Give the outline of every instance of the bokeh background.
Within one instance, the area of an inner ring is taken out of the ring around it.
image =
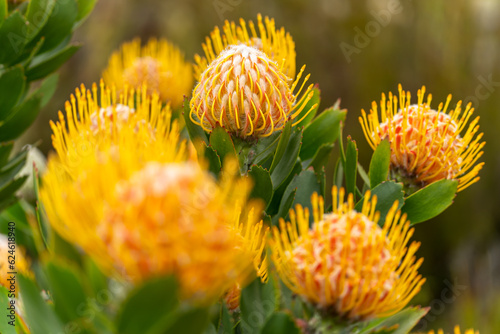
[[[481,181],[458,195],[453,206],[436,218],[417,226],[415,239],[422,241],[420,253],[425,259],[421,272],[428,280],[423,290],[413,303],[432,307],[429,314],[418,326],[421,331],[443,327],[451,331],[454,324],[477,328],[484,334],[500,332],[500,178],[500,140],[497,133],[500,128],[500,0],[494,0],[275,0],[100,0],[91,16],[77,32],[74,38],[84,46],[62,69],[59,87],[53,100],[42,112],[37,121],[21,140],[21,144],[38,142],[41,150],[46,154],[51,150],[49,120],[54,118],[76,86],[82,83],[89,84],[98,80],[110,54],[123,42],[139,36],[145,39],[152,36],[165,37],[183,49],[187,59],[192,60],[195,53],[202,53],[201,44],[215,25],[221,26],[224,20],[255,19],[258,13],[275,18],[277,27],[285,26],[296,42],[297,66],[305,64],[313,82],[319,83],[322,93],[321,110],[331,105],[340,97],[348,113],[344,134],[349,134],[357,141],[361,163],[367,167],[372,153],[364,138],[357,119],[362,108],[369,110],[372,100],[379,101],[381,92],[396,91],[399,82],[416,97],[416,90],[424,84],[433,95],[434,108],[452,92],[455,103],[460,99],[472,102],[481,118],[480,124],[487,143],[483,159],[487,163],[481,173]]]

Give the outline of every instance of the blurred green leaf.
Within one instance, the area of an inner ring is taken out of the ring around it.
[[[336,185],[339,190],[342,186],[344,177],[344,173],[342,159],[343,158],[339,157],[336,163],[333,180],[334,185]]]
[[[33,42],[37,41],[42,37],[46,38],[39,53],[43,53],[53,49],[71,35],[73,28],[78,16],[78,6],[76,0],[65,0],[63,1],[56,1],[54,8],[51,10],[47,20],[43,27],[36,35],[33,39]],[[50,9],[51,4],[44,1],[40,1],[45,4],[47,9]],[[37,15],[47,15],[48,11],[42,12]]]
[[[221,305],[220,323],[218,327],[218,334],[232,334],[234,333],[233,328],[233,324],[231,320],[231,316],[224,302],[222,302]]]
[[[376,211],[380,212],[379,224],[382,225],[385,223],[385,218],[387,214],[396,200],[399,202],[398,209],[402,207],[404,203],[404,193],[402,189],[403,185],[401,183],[397,183],[393,181],[386,181],[381,183],[377,186],[371,190],[371,197],[377,196]],[[355,207],[355,211],[361,212],[363,204],[364,198],[363,196],[357,203]]]
[[[18,166],[23,166],[25,165],[28,152],[28,149],[24,148],[26,149],[23,149],[2,166],[0,164],[0,174],[5,173],[14,169],[18,168]]]
[[[0,233],[8,234],[8,222],[16,222],[16,243],[25,247],[32,255],[36,255],[37,251],[33,237],[33,232],[27,218],[27,214],[33,214],[33,210],[29,203],[20,200],[8,207],[4,211],[0,210]]]
[[[325,144],[331,144],[335,142],[339,135],[341,122],[345,119],[346,111],[332,108],[329,108],[324,111],[318,116],[304,129],[303,140],[302,139],[303,144],[300,153],[301,160],[304,161],[313,158],[318,148]]]
[[[408,220],[413,224],[419,223],[430,219],[440,214],[441,213],[452,204],[457,192],[458,181],[454,180],[448,180],[444,179],[433,183],[421,189],[405,199],[405,203],[402,208],[402,212],[407,214]]]
[[[5,199],[9,198],[23,185],[26,180],[28,176],[24,176],[17,178],[12,180],[12,181],[7,183],[0,187],[0,201],[4,201]]]
[[[190,333],[194,334],[203,333],[209,324],[209,314],[207,310],[202,308],[193,308],[185,311],[179,312],[166,318],[169,323],[169,325],[160,329],[160,326],[156,331],[147,332],[149,334],[167,334]],[[147,333],[143,331],[135,332],[138,333]]]
[[[28,69],[26,73],[27,79],[28,81],[32,81],[40,79],[55,71],[69,59],[81,46],[79,45],[70,45],[54,53],[40,55],[34,58]]]
[[[7,0],[0,0],[0,28],[4,21],[7,16],[8,10],[8,5]]]
[[[195,145],[195,148],[198,144],[199,139],[200,140],[205,143],[209,143],[207,136],[202,127],[198,125],[193,123],[190,118],[190,108],[189,99],[185,96],[183,106],[183,115],[190,139]]]
[[[320,100],[320,88],[316,85],[312,90],[313,95],[311,99],[306,103],[304,108],[301,112],[295,119],[301,122],[295,125],[298,127],[307,126],[316,115],[319,108]],[[304,103],[296,106],[293,110],[298,110]],[[307,116],[304,115],[310,110],[311,110]]]
[[[11,114],[11,110],[16,104],[19,100],[23,93],[25,88],[25,82],[24,71],[21,66],[15,66],[2,73],[0,76],[0,107],[1,105],[0,113],[0,122],[8,118]]]
[[[379,184],[387,180],[389,172],[390,165],[391,149],[390,144],[388,140],[382,140],[375,150],[372,156],[369,169],[370,185],[371,188],[375,188]]]
[[[218,126],[211,132],[209,140],[210,144],[215,151],[219,157],[222,164],[225,160],[226,156],[231,155],[234,157],[237,157],[234,145],[230,135],[222,128],[222,127]]]
[[[292,122],[288,121],[285,125],[285,126],[281,133],[277,148],[276,148],[270,169],[269,168],[270,173],[272,173],[282,158],[288,145],[292,130]]]
[[[32,334],[63,333],[64,329],[60,320],[49,306],[42,299],[40,290],[32,280],[19,273],[17,277],[20,285],[20,292],[22,297],[25,313],[25,319],[30,327]]]
[[[97,2],[97,0],[77,0],[78,8],[78,10],[77,25],[81,24],[93,10]]]
[[[247,175],[253,179],[253,186],[252,191],[249,198],[259,198],[263,200],[266,206],[271,200],[273,193],[273,186],[270,174],[267,170],[259,166],[255,165],[251,167],[251,168]]]
[[[272,183],[275,189],[279,187],[286,179],[289,176],[293,169],[300,151],[301,146],[302,142],[302,129],[295,128],[292,132],[289,139],[288,144],[282,157],[278,163],[275,169],[271,174]]]
[[[10,311],[8,308],[11,307],[10,301],[8,297],[9,291],[4,287],[0,285],[0,306],[2,311],[0,312],[1,316],[0,327],[0,333],[5,334],[16,334],[16,327],[9,324],[10,321],[14,322],[14,317],[16,320],[20,315],[13,315],[13,318],[8,317],[11,316]],[[17,308],[20,306],[16,303],[13,308]],[[2,275],[7,275],[4,271]],[[2,272],[6,269],[2,268]]]
[[[4,21],[0,28],[0,64],[7,64],[11,63],[21,55],[27,42],[27,36],[21,35],[27,28],[27,22],[23,16],[21,15],[19,11],[15,10]]]
[[[7,162],[11,152],[13,148],[14,142],[10,141],[12,142],[6,142],[0,143],[0,167],[4,168],[3,167]]]
[[[82,275],[75,269],[62,263],[51,260],[46,263],[45,267],[45,271],[49,283],[51,295],[53,299],[55,310],[59,316],[63,321],[68,322],[80,318],[78,308],[86,304],[86,294],[83,287],[83,283],[81,279]]]
[[[107,278],[102,272],[93,260],[89,257],[84,257],[84,264],[85,272],[88,277],[89,283],[95,295],[103,291],[105,291],[108,287],[107,282]]]
[[[26,14],[26,18],[29,22],[27,37],[29,41],[32,41],[33,39],[40,31],[46,24],[50,16],[54,9],[55,3],[56,5],[56,0],[30,0],[28,6]],[[42,36],[38,36],[35,42],[30,44],[30,47],[33,47]]]
[[[276,306],[275,291],[274,284],[271,277],[267,283],[261,283],[260,277],[256,279],[241,291],[241,297],[240,308],[241,310],[241,327],[244,333],[258,333],[275,310]]]
[[[30,97],[17,107],[15,109],[12,113],[13,116],[4,122],[0,124],[0,141],[6,141],[15,139],[21,135],[33,122],[37,116],[40,108],[41,96],[35,94]]]
[[[395,329],[389,333],[398,334],[406,334],[410,332],[413,327],[417,324],[420,319],[426,315],[429,310],[428,308],[414,307],[409,307],[391,316],[385,318],[372,320],[367,323],[356,333],[360,334],[364,334],[381,333],[381,330],[388,329]]]
[[[357,171],[358,151],[356,146],[356,142],[352,140],[350,136],[347,137],[346,158],[346,162],[344,168],[345,177],[346,181],[346,194],[352,193],[355,200],[356,196],[356,181]]]
[[[177,285],[175,278],[171,277],[162,277],[153,279],[145,282],[130,292],[127,298],[121,306],[116,322],[118,332],[122,334],[150,333],[150,330],[163,323],[165,316],[169,316],[178,306]],[[192,322],[196,321],[192,318]]]
[[[261,332],[261,334],[300,334],[299,330],[295,324],[294,320],[288,314],[281,312],[276,312],[269,318]]]
[[[217,334],[217,330],[213,324],[211,322],[205,329],[202,333],[203,334]]]

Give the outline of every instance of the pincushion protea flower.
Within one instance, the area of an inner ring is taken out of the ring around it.
[[[284,283],[294,292],[312,304],[324,314],[350,321],[356,321],[392,315],[402,309],[420,289],[425,280],[416,272],[424,259],[416,260],[415,254],[420,243],[414,242],[407,246],[413,231],[405,217],[397,208],[397,202],[393,205],[388,214],[382,228],[378,225],[379,214],[375,211],[376,197],[370,200],[370,193],[366,194],[361,212],[355,212],[352,193],[344,204],[344,190],[334,187],[332,191],[333,201],[333,212],[325,215],[323,199],[314,194],[312,198],[314,223],[309,229],[309,211],[297,204],[296,211],[290,210],[290,224],[280,220],[279,229],[273,226],[273,258],[279,274]]]
[[[163,102],[171,102],[172,107],[176,108],[182,104],[183,96],[189,94],[193,84],[191,64],[185,61],[184,55],[178,48],[166,40],[162,39],[158,40],[154,38],[150,39],[146,45],[141,48],[141,40],[138,38],[130,42],[124,43],[119,51],[114,52],[110,58],[107,69],[103,73],[103,77],[107,85],[115,85],[119,91],[123,90],[126,86],[137,89],[145,84],[148,88],[148,93],[157,92]]]
[[[481,141],[483,134],[476,135],[479,129],[479,115],[468,124],[474,110],[469,103],[462,112],[462,105],[460,100],[455,107],[448,109],[451,99],[450,94],[445,104],[441,103],[436,111],[430,108],[432,97],[430,93],[424,103],[425,87],[419,90],[417,104],[410,106],[410,93],[403,91],[399,84],[399,98],[390,92],[387,98],[383,93],[380,105],[380,119],[376,103],[372,102],[372,108],[367,117],[366,112],[362,109],[362,115],[359,119],[368,142],[374,150],[383,139],[389,139],[391,146],[391,178],[403,182],[410,192],[417,190],[429,184],[442,179],[459,179],[458,192],[479,180],[478,173],[484,163],[475,165],[476,161],[482,156],[485,143]]]
[[[479,331],[474,331],[473,329],[469,329],[465,331],[464,334],[479,334]],[[455,326],[453,333],[454,334],[461,334],[461,332],[459,326]],[[444,334],[444,331],[441,329],[440,329],[437,331],[437,334]],[[436,332],[433,330],[432,330],[427,333],[429,334],[436,334]]]
[[[97,88],[92,93],[82,87],[67,105],[66,119],[61,112],[59,123],[51,125],[54,131],[53,140],[57,155],[50,156],[40,195],[50,222],[57,232],[67,240],[76,244],[92,256],[104,271],[118,278],[139,282],[153,276],[173,274],[178,278],[181,288],[181,297],[197,303],[205,303],[217,298],[237,282],[245,282],[255,260],[255,254],[250,251],[257,237],[248,237],[263,227],[256,227],[253,214],[240,220],[241,206],[245,204],[249,191],[248,180],[237,176],[237,162],[226,161],[223,177],[218,183],[202,164],[198,164],[194,154],[188,154],[184,142],[179,142],[179,131],[176,121],[170,123],[171,111],[162,108],[156,94],[150,100],[144,89],[131,99],[117,95],[102,85],[101,106],[97,102]],[[111,109],[112,120],[105,111],[101,121],[99,111]],[[118,117],[118,103],[122,112],[128,112],[128,117]],[[98,126],[95,130],[95,116]]]
[[[241,19],[239,27],[233,22],[226,21],[222,29],[222,34],[218,27],[212,31],[203,46],[205,57],[195,55],[195,62],[194,67],[195,73],[195,77],[198,81],[202,74],[211,62],[212,63],[219,54],[230,45],[244,44],[255,48],[263,52],[282,67],[282,72],[289,77],[295,77],[296,61],[295,45],[292,38],[289,33],[285,32],[284,28],[276,29],[274,19],[270,19],[266,16],[263,22],[262,15],[258,14],[257,30],[252,20],[248,22],[248,30],[245,20]]]
[[[202,126],[205,131],[211,131],[219,124],[229,132],[242,138],[270,136],[274,131],[282,129],[288,120],[294,120],[294,124],[298,123],[307,115],[308,111],[300,119],[295,120],[301,113],[312,96],[312,84],[301,97],[297,99],[310,75],[307,76],[296,93],[294,92],[304,71],[303,67],[293,83],[282,71],[283,67],[273,60],[269,56],[255,48],[244,44],[229,46],[214,59],[202,74],[194,90],[190,105],[191,109],[190,114],[191,120],[196,124]]]

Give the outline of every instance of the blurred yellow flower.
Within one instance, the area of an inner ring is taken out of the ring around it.
[[[451,99],[450,94],[445,104],[441,103],[436,111],[430,107],[432,97],[429,93],[424,103],[425,87],[419,90],[417,104],[410,105],[410,93],[403,91],[399,84],[399,98],[390,92],[387,99],[384,93],[380,103],[380,119],[376,102],[372,102],[372,107],[368,115],[362,109],[362,115],[359,119],[368,142],[374,150],[382,140],[389,139],[391,146],[391,169],[390,178],[404,183],[408,190],[413,192],[429,184],[442,179],[459,179],[458,192],[479,180],[478,174],[484,163],[474,164],[482,156],[485,143],[481,141],[483,134],[476,135],[479,129],[479,115],[466,126],[474,111],[469,102],[462,113],[462,101],[458,102],[455,108],[448,109]]]
[[[9,280],[10,276],[7,272],[15,272],[20,273],[24,275],[31,276],[32,274],[29,268],[29,265],[25,257],[24,251],[14,242],[9,244],[9,239],[6,235],[0,234],[0,271],[2,274],[0,277],[0,285],[4,287],[8,290],[12,289],[11,288],[12,281]],[[17,278],[13,282],[17,288]],[[8,245],[14,245],[14,248],[10,247]],[[14,291],[19,291],[16,287]],[[14,252],[10,253],[9,254],[9,250]],[[12,265],[14,269],[10,269]],[[8,261],[14,261],[11,263]]]
[[[356,321],[392,315],[402,309],[420,289],[425,280],[416,272],[424,259],[417,260],[415,255],[420,243],[414,242],[407,246],[413,231],[410,224],[397,208],[397,201],[388,212],[382,229],[378,224],[379,213],[375,212],[376,200],[375,195],[370,201],[370,193],[366,193],[361,212],[355,212],[352,193],[344,204],[344,189],[337,190],[335,186],[332,190],[333,202],[333,213],[323,214],[324,208],[323,198],[313,194],[312,199],[314,224],[309,229],[309,211],[298,204],[295,211],[290,211],[290,224],[280,220],[279,228],[273,226],[273,259],[279,274],[285,284],[294,292],[328,315],[352,321]]]
[[[263,52],[253,47],[242,44],[229,46],[214,59],[202,74],[194,90],[190,105],[191,109],[190,116],[193,122],[203,127],[204,131],[211,131],[219,124],[224,127],[226,131],[242,138],[269,136],[274,132],[282,129],[287,121],[294,120],[294,125],[300,122],[314,106],[308,110],[304,110],[307,101],[311,100],[313,84],[309,86],[302,96],[298,98],[309,76],[307,75],[297,92],[295,91],[304,70],[304,66],[293,83],[284,73],[280,65]],[[302,118],[297,119],[303,110]]]
[[[147,85],[149,95],[156,91],[163,102],[171,102],[173,109],[182,105],[183,97],[189,95],[193,86],[192,69],[191,64],[185,61],[183,53],[175,46],[166,40],[162,39],[158,40],[154,38],[150,39],[146,45],[141,48],[141,40],[138,38],[130,42],[124,43],[119,51],[114,52],[110,58],[107,69],[103,73],[103,77],[107,85],[115,85],[120,92],[127,87],[138,89],[143,85]]]
[[[201,75],[220,53],[230,45],[244,44],[255,48],[263,52],[281,66],[281,72],[292,79],[295,75],[296,65],[296,61],[295,45],[292,38],[288,32],[285,32],[284,28],[276,29],[274,19],[266,17],[262,21],[262,15],[258,14],[257,30],[252,20],[248,22],[249,32],[245,20],[241,19],[239,27],[234,23],[226,20],[221,32],[217,26],[210,34],[210,37],[206,37],[206,41],[203,45],[205,56],[195,55],[195,63],[194,65],[195,77],[198,81]]]
[[[479,331],[474,331],[473,329],[469,329],[465,331],[464,334],[479,334]],[[461,332],[459,326],[455,326],[453,333],[454,334],[461,334]],[[445,334],[443,330],[441,329],[440,329],[437,331],[437,334]],[[436,334],[436,332],[433,330],[432,330],[427,333],[429,334]]]
[[[227,160],[223,175],[218,183],[214,178],[179,139],[179,130],[176,122],[170,122],[171,114],[168,108],[162,109],[157,95],[149,96],[144,89],[128,98],[101,85],[101,101],[100,105],[95,85],[92,92],[82,87],[66,106],[66,118],[60,113],[59,122],[51,125],[54,131],[53,140],[57,155],[50,156],[40,195],[52,227],[67,240],[80,246],[109,274],[137,283],[152,276],[174,274],[179,280],[182,298],[198,303],[208,302],[219,297],[237,282],[245,282],[256,259],[251,250],[256,238],[245,238],[260,230],[252,213],[240,220],[241,206],[245,205],[250,188],[247,179],[239,177],[237,163]]]

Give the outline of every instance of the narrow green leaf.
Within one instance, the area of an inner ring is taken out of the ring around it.
[[[80,25],[87,17],[92,11],[94,8],[97,2],[97,0],[77,0],[78,6],[78,10],[77,25]]]
[[[215,151],[219,157],[221,162],[224,163],[226,156],[230,156],[237,157],[234,145],[230,135],[222,128],[222,127],[218,126],[211,132],[209,140],[210,144]]]
[[[389,172],[390,165],[391,149],[390,144],[388,140],[383,140],[377,147],[374,152],[371,159],[369,171],[370,183],[370,187],[374,188],[382,182],[387,180]]]
[[[0,168],[4,168],[2,167],[6,164],[11,153],[13,148],[14,142],[3,142],[5,143],[0,143]]]
[[[0,122],[1,122],[8,118],[11,114],[11,110],[16,104],[19,100],[23,93],[25,88],[25,82],[24,71],[21,66],[15,66],[2,73],[0,77],[0,92],[3,92],[0,95]]]
[[[259,277],[242,290],[240,306],[241,310],[241,327],[244,333],[259,333],[265,324],[267,320],[275,310],[276,306],[275,291],[274,285],[271,277],[269,283],[262,283]]]
[[[333,142],[332,144],[324,144],[320,146],[313,158],[305,167],[307,168],[312,167],[315,171],[317,173],[321,172],[323,168],[327,165],[329,159],[334,146]]]
[[[41,296],[41,292],[34,282],[30,279],[20,274],[17,277],[20,287],[20,292],[22,297],[25,313],[26,311],[25,319],[29,326],[32,334],[60,333],[64,332],[63,325],[54,312],[43,300]]]
[[[339,157],[336,164],[333,181],[334,185],[336,185],[339,190],[342,186],[344,177],[344,173],[342,159],[343,158]]]
[[[283,197],[288,197],[291,192],[296,191],[296,192],[292,206],[293,207],[298,204],[305,208],[309,208],[310,212],[314,212],[312,210],[311,197],[313,193],[321,194],[322,191],[321,186],[316,175],[313,171],[309,170],[304,170],[292,180],[287,188]],[[282,217],[286,219],[288,211],[286,215]],[[313,217],[311,216],[311,222]]]
[[[27,176],[23,176],[18,178],[17,178],[8,183],[4,185],[0,188],[0,200],[4,200],[10,197],[15,194],[16,191],[23,185],[27,178]]]
[[[80,318],[79,312],[81,312],[77,309],[86,303],[86,293],[84,292],[82,280],[81,281],[82,274],[75,269],[61,263],[57,263],[53,261],[49,261],[45,266],[45,271],[49,283],[51,295],[54,302],[55,310],[62,320],[68,322]]]
[[[0,285],[0,307],[1,311],[0,313],[1,317],[0,326],[0,333],[5,334],[16,334],[16,327],[8,323],[15,324],[15,319],[20,316],[13,310],[11,313],[11,308],[16,308],[20,305],[12,304],[10,303],[10,299],[8,298],[9,292],[6,288]],[[6,269],[2,268],[2,272]],[[5,272],[2,274],[7,275]]]
[[[177,288],[177,281],[172,277],[164,277],[150,280],[135,288],[128,296],[126,300],[122,305],[116,321],[118,333],[126,334],[147,333],[149,330],[164,322],[164,317],[172,313],[178,307]]]
[[[347,137],[346,158],[346,162],[344,168],[345,177],[346,181],[346,190],[347,194],[352,193],[355,199],[357,168],[358,152],[355,141],[352,140],[350,136]]]
[[[220,157],[219,156],[213,148],[212,146],[208,146],[204,143],[202,143],[203,148],[204,152],[204,158],[209,164],[209,169],[216,177],[220,174],[222,166]]]
[[[361,164],[358,161],[357,165],[357,169],[360,176],[363,181],[365,187],[366,186],[369,190],[370,182],[369,177]]]
[[[224,302],[222,302],[221,305],[221,309],[220,322],[218,328],[218,334],[232,334],[234,333],[233,328],[233,324],[231,318],[231,316]]]
[[[332,108],[329,108],[316,117],[304,130],[303,143],[300,155],[301,160],[304,161],[313,158],[318,148],[322,145],[326,143],[330,144],[335,142],[339,136],[341,122],[345,119],[346,111]]]
[[[288,145],[292,130],[292,122],[288,121],[285,126],[282,132],[281,133],[277,148],[276,149],[272,162],[271,167],[269,171],[272,173],[282,158]]]
[[[413,224],[419,223],[430,219],[440,214],[441,213],[452,204],[457,192],[458,181],[454,180],[448,180],[444,179],[433,183],[421,189],[405,199],[405,204],[402,208],[402,212],[407,214],[408,220]]]
[[[6,164],[0,165],[0,173],[3,173],[13,169],[20,165],[24,166],[28,152],[28,149],[24,149],[19,152],[13,157],[9,160],[4,163]]]
[[[40,108],[41,98],[39,95],[34,95],[29,98],[22,104],[15,108],[10,118],[0,125],[0,141],[7,141],[15,139],[21,135],[25,131],[26,131],[36,118],[38,114]]]
[[[69,59],[82,46],[78,45],[70,45],[52,54],[48,57],[44,54],[41,55],[34,58],[27,71],[26,74],[28,81],[32,81],[40,79],[46,76],[55,71]]]
[[[393,205],[396,200],[398,201],[398,210],[403,206],[405,200],[404,199],[403,185],[401,183],[397,183],[393,181],[386,181],[381,183],[377,186],[371,190],[371,198],[376,195],[377,197],[376,211],[380,212],[379,224],[382,225],[384,224],[386,215]],[[356,211],[361,212],[364,199],[364,197],[357,202],[355,209]]]
[[[320,102],[320,88],[316,85],[312,90],[313,95],[311,99],[305,104],[305,106],[299,115],[294,119],[297,121],[301,121],[295,126],[298,127],[307,126],[316,115],[319,108]],[[298,110],[304,103],[296,106],[293,110]]]
[[[278,213],[284,192],[285,192],[289,184],[297,174],[298,175],[302,170],[300,159],[297,159],[295,165],[290,174],[284,182],[274,191],[273,196],[271,201],[266,209],[267,213],[272,216]]]
[[[261,334],[300,334],[300,330],[297,327],[293,319],[287,314],[283,312],[276,312],[270,317],[262,329]]]
[[[409,307],[391,316],[385,318],[372,320],[365,324],[357,333],[360,334],[364,334],[381,333],[382,330],[387,329],[393,329],[395,330],[390,332],[393,334],[407,334],[413,329],[420,319],[424,317],[428,312],[430,308],[413,307]]]
[[[278,163],[275,169],[271,174],[272,183],[275,189],[279,187],[286,179],[290,174],[293,169],[300,151],[301,146],[302,142],[302,130],[297,128],[293,130],[288,142],[288,144],[282,157]]]
[[[280,139],[281,133],[279,132],[275,132],[268,137],[260,138],[254,146],[252,152],[251,152],[253,156],[249,160],[252,164],[261,165],[269,159],[274,153],[279,142],[279,137]]]
[[[30,42],[33,39],[47,23],[48,20],[54,10],[56,0],[30,0],[28,6],[26,14],[26,18],[29,22],[27,33],[27,37]]]
[[[23,16],[21,15],[19,11],[15,10],[4,21],[0,28],[0,64],[7,64],[11,63],[19,57],[20,57],[28,41],[24,33],[27,27],[27,22]]]
[[[259,198],[263,200],[266,206],[271,200],[273,193],[273,186],[270,174],[267,170],[262,167],[253,165],[247,175],[253,179],[253,186],[252,191],[249,198]]]
[[[171,334],[186,333],[199,334],[203,333],[206,328],[209,324],[209,314],[207,310],[202,308],[194,308],[186,311],[176,313],[175,315],[168,317],[169,316],[163,318],[167,318],[167,322],[171,322],[167,327],[161,328],[163,326],[159,326],[152,331],[149,332],[139,331],[135,333],[162,334]]]

